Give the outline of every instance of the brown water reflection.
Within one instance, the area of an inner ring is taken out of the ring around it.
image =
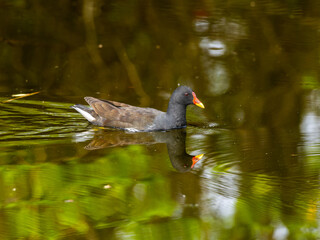
[[[319,40],[320,6],[318,1],[192,1],[178,2],[150,1],[59,1],[43,2],[41,1],[0,1],[0,101],[10,98],[12,93],[41,91],[39,95],[0,105],[0,239],[279,239],[319,239],[320,225],[319,209],[320,143]],[[206,106],[205,112],[189,107],[185,143],[176,138],[182,145],[168,144],[170,137],[160,138],[129,133],[104,130],[100,134],[68,106],[82,102],[85,95],[165,110],[171,92],[178,84],[191,86]],[[205,157],[187,172],[179,172],[171,164],[170,152],[177,153],[179,157],[204,153]],[[84,149],[95,139],[100,138],[114,144],[112,148],[102,148],[92,151]]]
[[[163,132],[140,132],[132,133],[118,130],[108,131],[99,130],[99,132],[95,134],[93,140],[87,145],[85,147],[86,150],[94,150],[106,148],[142,144],[147,145],[159,143],[165,143],[167,146],[168,154],[173,167],[180,172],[185,172],[189,171],[194,167],[196,163],[202,159],[203,154],[199,154],[195,156],[192,156],[186,153],[186,133],[185,129],[179,129]]]

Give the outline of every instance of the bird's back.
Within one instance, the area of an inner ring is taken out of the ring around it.
[[[141,131],[154,130],[149,128],[154,124],[154,120],[157,116],[165,114],[164,112],[151,108],[136,107],[128,104],[116,102],[117,101],[101,100],[96,98],[90,97],[85,97],[85,99],[99,117],[97,120],[97,125],[113,127],[117,128]]]

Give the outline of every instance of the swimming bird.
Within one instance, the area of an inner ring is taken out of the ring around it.
[[[160,131],[187,127],[186,126],[186,109],[188,105],[193,104],[201,108],[205,108],[203,104],[196,96],[192,89],[186,86],[179,86],[172,94],[169,101],[168,107],[166,112],[161,111],[153,108],[148,108],[138,107],[127,104],[109,100],[102,100],[92,97],[84,97],[85,101],[91,106],[89,107],[79,104],[70,107],[76,110],[91,123],[98,126],[108,127],[134,131]]]

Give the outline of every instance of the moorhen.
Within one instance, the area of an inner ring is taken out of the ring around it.
[[[181,128],[186,127],[186,107],[191,104],[204,108],[204,106],[196,96],[196,95],[188,86],[180,86],[173,92],[168,105],[167,112],[163,112],[152,108],[147,108],[137,107],[126,104],[108,100],[102,100],[91,97],[86,97],[84,98],[91,108],[78,104],[71,106],[80,113],[91,123],[99,126],[117,128],[132,131],[158,131]]]

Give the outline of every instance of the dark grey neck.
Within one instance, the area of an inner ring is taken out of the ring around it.
[[[170,99],[167,111],[167,117],[169,121],[176,125],[176,127],[181,127],[186,125],[186,105],[179,104],[174,102],[171,100]]]

